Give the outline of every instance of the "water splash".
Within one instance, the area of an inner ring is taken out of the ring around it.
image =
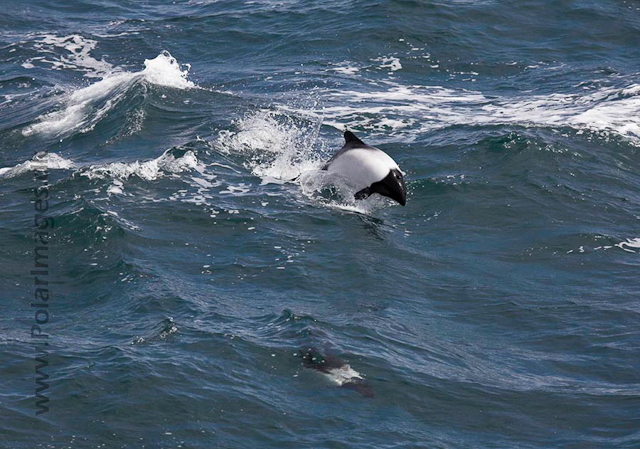
[[[323,159],[322,155],[314,149],[315,145],[322,146],[318,141],[319,129],[322,123],[321,116],[311,113],[294,112],[289,110],[261,110],[249,114],[235,123],[235,131],[222,130],[215,145],[218,150],[227,154],[241,155],[244,159],[244,164],[253,174],[262,178],[264,182],[284,182],[294,179],[304,172],[320,169]]]

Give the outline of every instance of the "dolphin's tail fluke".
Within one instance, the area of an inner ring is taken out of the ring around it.
[[[375,396],[373,389],[364,381],[360,380],[356,380],[358,381],[354,381],[346,382],[340,386],[343,388],[352,389],[367,398],[374,398]]]

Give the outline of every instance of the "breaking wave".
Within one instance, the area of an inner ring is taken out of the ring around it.
[[[169,149],[157,158],[141,162],[137,161],[127,163],[123,162],[117,162],[101,165],[92,165],[83,169],[81,175],[93,179],[102,179],[109,178],[125,180],[133,176],[146,180],[155,180],[167,174],[174,174],[189,170],[199,169],[199,164],[195,154],[190,150],[184,151]]]
[[[54,170],[55,169],[72,169],[76,167],[75,163],[55,153],[46,153],[42,152],[35,155],[32,159],[16,165],[12,167],[6,167],[0,168],[0,178],[12,178],[23,174],[27,172],[42,169]]]
[[[146,181],[152,181],[170,175],[177,175],[182,172],[191,171],[204,172],[205,168],[204,164],[199,162],[193,150],[167,149],[160,157],[144,161],[120,162],[82,166],[72,161],[53,153],[39,153],[31,160],[9,167],[0,168],[0,178],[10,178],[21,175],[27,172],[42,169],[75,170],[72,175],[79,175],[92,180],[111,180],[111,185],[107,188],[107,193],[114,194],[124,194],[124,181],[134,176]]]
[[[187,79],[190,66],[181,66],[166,50],[153,59],[144,60],[145,69],[138,72],[115,72],[107,75],[101,80],[93,84],[69,94],[62,102],[57,110],[42,115],[37,122],[26,127],[21,133],[25,136],[30,136],[36,134],[59,137],[74,132],[87,132],[93,129],[100,119],[122,101],[129,90],[135,85],[141,82],[178,89],[185,89],[194,88],[195,84]]]

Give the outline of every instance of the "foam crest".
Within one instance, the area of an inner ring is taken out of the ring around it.
[[[75,168],[76,166],[72,161],[64,158],[54,153],[46,153],[42,152],[35,155],[34,158],[12,167],[8,167],[0,168],[0,178],[11,178],[25,173],[31,171],[47,169],[48,170],[58,169],[62,170]]]
[[[335,66],[328,69],[328,70],[333,72],[338,73],[343,75],[352,76],[356,75],[360,70],[356,65],[349,61],[344,61],[337,64],[330,64]]]
[[[117,180],[125,180],[133,176],[146,180],[155,180],[167,174],[175,174],[186,171],[201,169],[195,154],[191,151],[187,151],[180,157],[175,156],[172,150],[167,150],[158,158],[142,162],[136,161],[130,163],[118,162],[102,165],[93,165],[84,170],[81,174],[91,179],[98,179],[113,178]],[[113,184],[120,190],[113,193],[121,193],[122,182],[118,184]]]
[[[140,74],[150,83],[157,85],[170,87],[179,89],[195,88],[195,84],[187,79],[191,67],[190,64],[184,64],[184,70],[174,57],[167,51],[164,51],[154,59],[146,59],[144,62],[145,68]]]
[[[24,136],[39,134],[58,136],[76,131],[85,132],[92,130],[102,117],[116,106],[122,100],[133,85],[142,81],[157,85],[180,89],[192,88],[196,85],[187,79],[189,67],[183,68],[168,52],[164,51],[155,58],[145,60],[145,69],[138,72],[126,72],[112,73],[100,81],[69,94],[58,110],[45,114],[39,118],[38,122],[25,128],[22,132]]]
[[[57,136],[77,130],[81,132],[87,132],[94,128],[98,121],[103,116],[123,99],[126,88],[135,78],[135,74],[127,73],[122,73],[110,76],[96,83],[72,93],[67,98],[59,110],[42,115],[36,123],[25,128],[21,133],[25,136],[30,136],[36,134],[52,135]]]

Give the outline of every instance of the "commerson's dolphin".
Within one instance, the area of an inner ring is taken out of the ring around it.
[[[370,386],[358,372],[351,368],[351,366],[337,357],[323,354],[314,347],[308,347],[298,351],[297,356],[303,359],[303,367],[315,370],[324,375],[333,383],[340,387],[354,390],[368,398],[374,398],[374,393]]]
[[[365,144],[349,130],[344,133],[345,145],[321,168],[331,174],[336,174],[347,179],[356,189],[355,198],[359,200],[366,198],[375,193],[391,198],[404,206],[406,202],[406,188],[403,174],[394,160],[382,150]]]

